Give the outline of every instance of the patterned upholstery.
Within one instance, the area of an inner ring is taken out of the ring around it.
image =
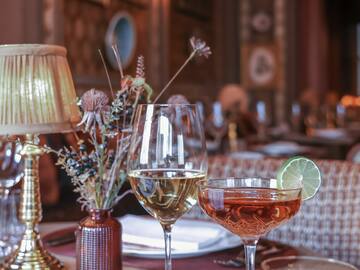
[[[304,202],[300,211],[291,221],[270,233],[269,238],[297,246],[302,246],[312,250],[324,256],[342,260],[360,266],[360,164],[355,164],[348,162],[324,160],[316,161],[320,168],[323,178],[321,189],[313,199]],[[225,157],[213,157],[209,163],[209,174],[211,178],[231,176],[236,177],[253,176],[274,177],[278,168],[282,165],[282,160],[275,159],[253,160],[235,160]]]

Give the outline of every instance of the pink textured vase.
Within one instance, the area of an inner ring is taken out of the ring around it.
[[[94,209],[89,211],[89,216],[80,221],[76,237],[76,248],[77,270],[122,270],[121,245],[121,224],[116,219],[111,216],[111,210],[102,210]]]

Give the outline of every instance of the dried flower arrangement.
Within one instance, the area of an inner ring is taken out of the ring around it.
[[[135,110],[139,102],[151,102],[152,88],[146,83],[144,57],[139,55],[138,59],[135,77],[123,74],[119,53],[117,47],[113,45],[113,50],[119,66],[121,81],[121,89],[114,93],[105,63],[100,51],[100,55],[104,65],[113,99],[110,105],[108,96],[100,90],[92,89],[84,93],[80,100],[79,105],[83,114],[79,125],[83,134],[87,139],[78,139],[78,149],[64,147],[57,151],[45,145],[45,151],[54,153],[58,156],[57,165],[61,166],[71,178],[75,187],[74,191],[80,194],[78,200],[85,209],[110,209],[120,200],[119,191],[126,179],[126,162]],[[154,100],[156,102],[191,59],[197,56],[203,56],[207,58],[211,53],[210,49],[202,40],[191,37],[190,42],[192,50],[190,55]]]

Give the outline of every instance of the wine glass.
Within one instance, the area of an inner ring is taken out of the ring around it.
[[[263,101],[259,101],[256,105],[257,118],[258,126],[258,135],[260,139],[265,139],[266,137],[266,130],[268,122],[267,114],[266,103]]]
[[[221,138],[225,135],[227,127],[226,126],[226,122],[223,115],[221,103],[219,102],[215,102],[213,105],[213,110],[211,122],[212,126],[211,131],[212,132],[215,139],[217,141],[221,140]]]
[[[199,205],[210,218],[241,238],[244,244],[245,250],[246,270],[255,270],[255,258],[256,246],[259,239],[273,229],[286,222],[296,214],[300,208],[301,202],[301,188],[297,188],[285,190],[276,188],[276,180],[272,179],[258,178],[230,178],[226,179],[219,179],[203,180],[198,183],[198,197]]]
[[[0,141],[0,189],[3,195],[3,196],[7,197],[9,193],[11,188],[19,182],[23,175],[23,165],[22,158],[20,152],[22,148],[21,144],[15,142],[9,141]]]
[[[301,128],[301,122],[302,118],[301,111],[301,107],[299,103],[296,102],[292,104],[291,111],[292,127],[294,132],[299,133]]]
[[[128,158],[127,168],[128,176],[131,186],[137,198],[146,211],[159,221],[164,231],[165,247],[165,270],[171,270],[171,230],[173,225],[178,219],[195,205],[197,201],[197,191],[196,182],[205,179],[207,171],[207,155],[205,145],[205,139],[199,113],[196,105],[182,104],[148,104],[146,105],[139,105],[136,112]],[[193,147],[195,141],[201,147]]]
[[[24,224],[21,223],[18,217],[19,205],[20,199],[20,195],[21,191],[18,189],[12,189],[6,197],[0,197],[0,221],[1,227],[0,250],[0,262],[2,262],[6,257],[17,248],[25,229]]]
[[[19,233],[12,231],[12,220],[16,219],[17,204],[14,202],[15,198],[15,191],[12,196],[10,194],[11,188],[19,182],[23,175],[23,160],[20,153],[22,145],[12,141],[0,141],[0,192],[1,196],[0,201],[0,257],[3,257],[11,251],[17,243]],[[17,198],[20,196],[17,193]]]

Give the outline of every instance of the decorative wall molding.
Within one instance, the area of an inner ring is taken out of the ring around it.
[[[241,49],[241,81],[245,88],[257,99],[263,99],[271,109],[267,112],[274,116],[273,123],[282,123],[286,117],[285,109],[286,101],[286,76],[287,35],[286,14],[287,0],[242,0],[240,7],[240,17]]]

